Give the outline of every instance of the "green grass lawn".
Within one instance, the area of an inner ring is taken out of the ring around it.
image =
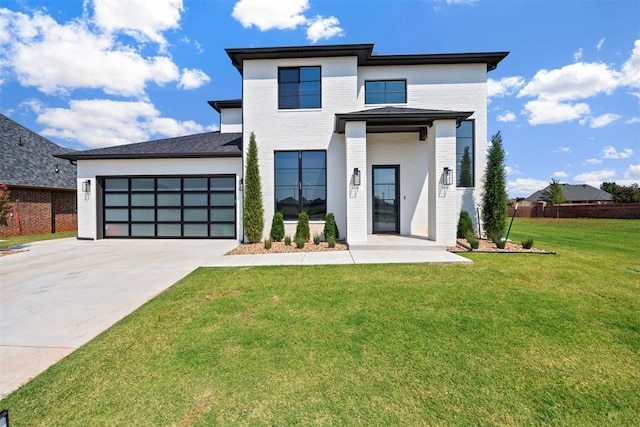
[[[516,219],[510,234],[515,242],[533,236],[536,247],[557,251],[557,255],[509,254],[468,254],[474,265],[383,265],[225,268],[201,268],[2,401],[0,408],[10,408],[11,426],[65,425],[207,426],[216,425],[541,425],[637,426],[640,415],[640,275],[629,269],[640,269],[640,221]]]
[[[23,236],[9,237],[0,239],[0,248],[4,249],[16,246],[34,242],[38,241],[73,237],[77,237],[77,231],[73,231],[71,232],[62,232],[47,234],[29,235]]]

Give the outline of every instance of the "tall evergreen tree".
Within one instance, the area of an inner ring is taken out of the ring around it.
[[[459,187],[472,187],[473,185],[471,171],[472,166],[471,162],[470,149],[467,145],[464,149],[463,156],[461,160],[460,169],[460,180],[458,184]]]
[[[244,233],[251,242],[258,242],[262,240],[264,225],[264,213],[262,192],[258,161],[258,151],[254,133],[252,132],[250,136],[249,147],[247,157],[244,187],[244,195],[243,218]]]
[[[506,183],[506,175],[504,165],[505,153],[500,132],[499,132],[492,137],[491,146],[488,151],[487,167],[485,173],[483,201],[483,209],[482,216],[485,230],[489,238],[500,237],[504,234],[507,204]]]
[[[559,204],[565,202],[566,200],[562,187],[556,179],[552,179],[551,183],[547,190],[544,192],[543,197],[544,201],[553,204]]]

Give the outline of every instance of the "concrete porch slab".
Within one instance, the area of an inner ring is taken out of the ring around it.
[[[396,250],[419,251],[446,251],[446,246],[427,239],[423,237],[415,236],[385,235],[387,234],[375,234],[373,235],[368,235],[366,242],[357,242],[349,243],[349,250],[379,250],[383,251]]]

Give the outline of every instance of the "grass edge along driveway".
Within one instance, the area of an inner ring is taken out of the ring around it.
[[[528,220],[517,218],[512,231],[513,241],[533,237],[537,246],[558,252],[556,256],[472,254],[473,266],[396,265],[312,266],[199,269],[1,402],[0,407],[9,408],[12,426],[63,425],[310,425],[633,425],[640,417],[640,277],[629,269],[637,266],[640,221],[584,220]]]

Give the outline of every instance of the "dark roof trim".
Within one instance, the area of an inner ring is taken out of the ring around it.
[[[225,49],[236,69],[242,74],[244,60],[294,58],[336,57],[351,56],[357,56],[359,66],[413,65],[438,64],[483,63],[487,64],[487,72],[495,69],[500,61],[507,56],[509,52],[452,53],[432,54],[377,55],[373,53],[373,44],[347,44],[343,45],[307,46],[272,47],[266,48],[239,48]]]
[[[385,107],[380,109],[366,110],[343,114],[336,114],[335,119],[334,132],[339,133],[344,133],[346,122],[351,121],[366,121],[368,129],[380,128],[390,132],[395,127],[400,131],[407,129],[413,131],[422,126],[432,125],[434,120],[455,120],[458,122],[468,119],[474,112],[466,112],[443,110],[436,110],[418,109]]]
[[[55,157],[68,160],[86,160],[109,159],[151,159],[174,158],[201,158],[224,157],[242,157],[242,153],[201,152],[197,153],[183,152],[185,153],[171,153],[127,154],[72,154],[56,155]]]
[[[230,100],[212,100],[207,103],[219,113],[221,113],[221,110],[227,108],[242,108],[242,99],[234,99]]]

